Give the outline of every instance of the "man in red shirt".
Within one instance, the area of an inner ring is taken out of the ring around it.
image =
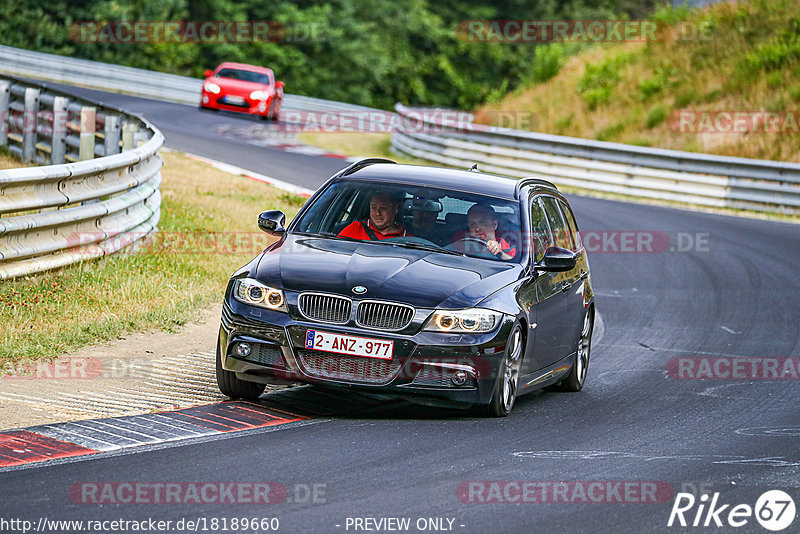
[[[502,236],[497,236],[498,218],[492,207],[476,203],[467,212],[468,232],[457,232],[453,237],[454,242],[469,238],[479,239],[481,244],[475,243],[463,243],[464,252],[482,252],[483,246],[492,254],[503,260],[513,259],[516,255],[516,247],[512,245]]]
[[[368,221],[354,221],[340,232],[339,236],[365,240],[380,240],[395,237],[403,237],[408,235],[404,227],[396,221],[400,206],[400,202],[394,199],[390,194],[383,192],[375,192],[370,199],[370,216]]]

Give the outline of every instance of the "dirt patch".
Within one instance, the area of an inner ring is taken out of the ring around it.
[[[224,399],[217,389],[214,372],[215,345],[219,326],[220,308],[216,306],[200,312],[198,323],[185,325],[179,333],[157,332],[127,334],[112,342],[82,348],[59,357],[55,362],[34,364],[16,370],[0,379],[0,429],[19,428],[49,423],[160,411],[219,401]]]

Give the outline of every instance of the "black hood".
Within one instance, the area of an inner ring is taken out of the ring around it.
[[[491,294],[518,279],[522,269],[520,265],[405,248],[373,243],[290,235],[263,254],[256,269],[255,277],[267,285],[293,291],[316,291],[353,296],[352,288],[359,285],[367,288],[367,292],[359,297],[402,302],[418,307],[466,308],[474,306]]]

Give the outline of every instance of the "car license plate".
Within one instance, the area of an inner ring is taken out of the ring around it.
[[[240,105],[245,103],[245,99],[243,97],[235,96],[226,96],[225,99],[225,103],[231,104],[234,105]]]
[[[308,349],[358,356],[391,360],[393,355],[393,341],[388,341],[377,339],[338,334],[308,329],[304,346]]]

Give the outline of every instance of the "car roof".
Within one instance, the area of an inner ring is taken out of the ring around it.
[[[233,68],[242,70],[246,70],[258,72],[265,73],[265,74],[272,73],[272,70],[268,68],[248,64],[244,64],[232,62],[223,62],[214,70],[218,70],[222,68]]]
[[[527,178],[519,179],[484,172],[417,165],[403,165],[391,163],[372,163],[359,168],[357,163],[350,167],[356,169],[350,172],[344,171],[339,179],[346,180],[371,180],[380,182],[395,183],[399,182],[422,187],[426,186],[449,189],[510,199],[515,199],[519,197],[519,188],[525,185],[539,186],[550,190],[557,191],[554,185],[546,181]]]

